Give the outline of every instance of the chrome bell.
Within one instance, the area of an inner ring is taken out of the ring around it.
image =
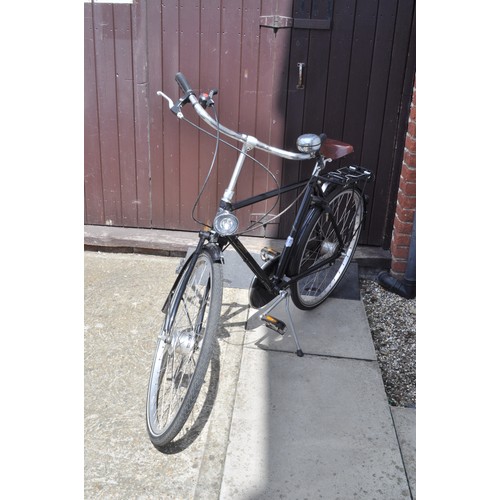
[[[297,140],[297,149],[302,152],[307,153],[311,153],[319,151],[321,144],[321,140],[319,136],[315,134],[304,134],[299,136]]]

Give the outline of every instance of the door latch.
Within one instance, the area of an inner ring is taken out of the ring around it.
[[[304,72],[305,64],[306,63],[301,62],[297,63],[298,71],[298,82],[296,86],[297,89],[304,89]]]

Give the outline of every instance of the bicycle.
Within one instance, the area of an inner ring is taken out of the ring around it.
[[[291,331],[297,348],[296,355],[303,356],[289,308],[289,298],[302,310],[314,309],[326,300],[338,285],[352,260],[366,215],[365,185],[373,178],[372,172],[359,166],[348,166],[324,173],[327,163],[353,153],[353,147],[346,143],[329,139],[325,135],[303,134],[297,140],[297,152],[291,152],[264,143],[252,136],[234,131],[220,124],[217,117],[209,114],[206,108],[214,108],[217,89],[197,96],[182,73],[177,73],[175,79],[184,94],[175,102],[161,91],[157,94],[167,100],[170,110],[180,119],[186,119],[181,109],[189,102],[200,118],[216,131],[216,135],[188,121],[217,140],[214,156],[207,180],[213,167],[221,134],[237,140],[242,145],[229,184],[222,197],[211,227],[200,232],[196,249],[184,262],[162,309],[165,316],[158,339],[148,386],[146,419],[149,436],[154,446],[163,452],[182,429],[196,401],[212,356],[222,302],[222,274],[223,252],[230,244],[254,274],[249,293],[249,304],[260,312],[260,318],[269,328],[282,335],[287,331],[287,324],[269,313],[284,300]],[[303,190],[296,198],[300,203],[288,237],[281,252],[266,247],[260,252],[265,264],[261,267],[239,239],[238,230],[239,222],[234,212],[239,209],[299,188]],[[257,161],[248,153],[255,148],[289,160],[316,160],[310,178],[238,201],[233,201],[236,185],[245,160]]]

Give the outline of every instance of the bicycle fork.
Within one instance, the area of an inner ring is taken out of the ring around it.
[[[273,299],[263,313],[259,317],[266,325],[269,328],[281,335],[285,334],[287,326],[284,322],[269,314],[272,310],[284,300],[285,302],[285,306],[288,316],[290,328],[297,348],[296,352],[297,356],[301,357],[304,355],[299,342],[294,325],[290,310],[289,303],[290,291],[289,289],[280,291],[279,295]]]

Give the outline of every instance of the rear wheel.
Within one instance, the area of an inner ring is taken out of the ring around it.
[[[164,308],[165,319],[161,328],[151,371],[147,397],[147,428],[152,443],[161,451],[180,432],[193,408],[203,382],[212,355],[222,300],[222,271],[220,263],[215,263],[207,251],[203,250],[196,259],[193,266],[187,265],[178,280],[176,289],[171,292]]]
[[[319,207],[311,210],[306,219],[302,230],[297,238],[297,244],[295,253],[290,265],[290,275],[294,276],[331,257],[336,256],[335,260],[322,267],[317,271],[303,278],[291,286],[291,293],[293,302],[298,308],[306,310],[315,308],[325,300],[334,290],[344,275],[353,257],[360,235],[364,211],[364,198],[358,189],[347,188],[333,191],[329,198],[328,202],[331,212]]]

